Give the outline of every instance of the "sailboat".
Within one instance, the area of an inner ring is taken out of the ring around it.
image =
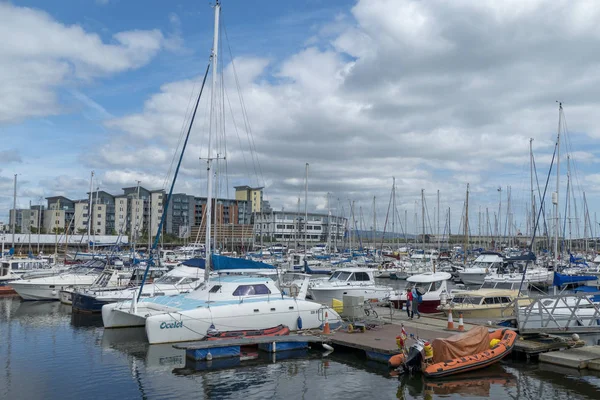
[[[206,249],[207,255],[205,261],[205,281],[195,290],[187,294],[157,297],[146,299],[134,295],[132,301],[103,305],[102,316],[105,328],[133,326],[145,326],[147,338],[151,344],[198,340],[203,339],[217,331],[235,331],[253,329],[265,329],[284,324],[291,330],[312,329],[320,327],[324,322],[326,314],[332,324],[341,318],[332,308],[302,299],[297,295],[304,290],[289,291],[297,297],[283,294],[272,279],[266,277],[241,275],[211,276],[212,267],[222,270],[220,263],[231,266],[263,267],[263,263],[241,259],[235,259],[212,254],[211,238],[212,188],[212,166],[211,132],[208,143],[207,172]],[[217,83],[218,39],[221,4],[217,0],[214,9],[214,38],[210,66],[212,66],[212,96],[217,94]],[[183,149],[171,189],[170,198],[183,153]],[[193,116],[188,131],[188,138],[194,120]],[[202,92],[201,88],[196,105],[196,110]],[[204,83],[209,72],[207,67]],[[167,197],[166,209],[169,201]]]

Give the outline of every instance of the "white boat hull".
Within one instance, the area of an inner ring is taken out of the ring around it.
[[[458,273],[460,279],[464,284],[469,285],[482,285],[484,282],[485,277],[489,274],[485,273],[472,273],[463,271]]]
[[[302,318],[302,329],[312,329],[319,328],[323,322],[323,314],[318,311],[323,306],[309,302],[297,302],[292,299],[283,299],[278,301],[259,303],[244,303],[208,308],[200,308],[192,310],[152,316],[146,319],[146,332],[149,343],[154,344],[198,340],[203,339],[212,324],[218,331],[229,331],[253,329],[266,329],[282,324],[287,326],[293,331],[298,330],[298,316]],[[330,323],[340,319],[336,312],[328,308],[327,311]],[[294,310],[289,309],[294,306]]]
[[[20,284],[20,282],[15,281],[11,285],[16,292],[23,300],[36,301],[42,301],[46,300],[53,301],[60,300],[60,290],[74,289],[74,286],[66,284],[65,285],[33,284]],[[89,284],[83,284],[77,285],[78,288],[87,287],[91,285],[91,281]]]

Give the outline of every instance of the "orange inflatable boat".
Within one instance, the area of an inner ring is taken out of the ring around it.
[[[476,327],[467,332],[444,339],[437,339],[432,342],[434,353],[434,364],[426,366],[423,372],[427,378],[438,378],[483,368],[499,361],[512,351],[517,335],[514,331],[506,329],[499,329],[489,333],[485,327]]]

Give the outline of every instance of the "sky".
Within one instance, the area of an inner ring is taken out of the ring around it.
[[[211,75],[199,106],[174,191],[205,197],[208,136],[212,133],[211,158],[219,155],[217,195],[233,198],[233,185],[265,186],[265,195],[275,210],[304,210],[305,166],[308,162],[308,209],[348,215],[352,201],[357,225],[370,230],[376,210],[377,229],[391,231],[389,208],[392,181],[395,176],[398,225],[406,223],[408,232],[421,231],[421,194],[423,190],[427,212],[426,231],[436,233],[437,194],[439,190],[442,232],[450,209],[452,233],[460,228],[468,184],[471,234],[488,225],[492,227],[502,199],[502,222],[505,232],[509,186],[513,231],[526,233],[530,194],[530,137],[542,193],[555,146],[559,116],[557,100],[563,103],[565,122],[561,142],[559,199],[562,218],[570,214],[571,235],[583,235],[584,191],[592,225],[600,203],[598,91],[600,87],[600,3],[589,1],[504,1],[304,0],[283,2],[223,0],[214,113],[210,114]],[[147,189],[169,188],[173,174],[172,160],[181,152],[180,140],[189,123],[190,108],[199,90],[212,48],[214,11],[208,1],[67,0],[59,2],[35,1],[0,2],[0,216],[6,222],[13,199],[13,176],[18,174],[17,208],[39,203],[44,197],[61,194],[74,199],[87,198],[91,170],[96,173],[92,186],[116,194],[140,181]],[[567,164],[570,168],[571,201],[567,204]],[[551,178],[548,192],[556,190],[556,177]]]

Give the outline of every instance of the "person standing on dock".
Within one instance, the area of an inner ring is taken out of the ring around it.
[[[413,295],[411,289],[409,288],[407,288],[407,294],[406,309],[408,317],[412,319],[411,311],[413,299]]]
[[[419,302],[423,300],[422,299],[421,295],[417,290],[416,286],[412,288],[411,295],[412,299],[411,306],[411,313],[410,318],[413,319],[415,313],[417,314],[417,318],[420,319],[421,315],[418,309]]]

